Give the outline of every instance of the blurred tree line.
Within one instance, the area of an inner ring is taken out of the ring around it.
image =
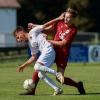
[[[77,17],[74,21],[77,26],[79,30],[83,31],[96,32],[100,32],[99,20],[100,16],[100,10],[99,12],[100,6],[100,0],[18,0],[21,5],[21,7],[22,8],[18,9],[18,25],[24,25],[22,26],[27,27],[27,23],[31,22],[39,24],[42,24],[54,18],[58,17],[61,13],[65,11],[67,7],[72,7],[78,10],[79,12],[78,16]]]

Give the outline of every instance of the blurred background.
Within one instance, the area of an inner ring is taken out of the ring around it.
[[[100,60],[100,27],[99,23],[100,13],[99,8],[100,10],[100,1],[98,0],[0,0],[0,60],[6,59],[10,59],[22,56],[28,57],[29,55],[26,45],[23,45],[16,42],[12,34],[14,30],[17,26],[22,26],[26,28],[27,28],[27,24],[30,22],[38,24],[43,24],[48,21],[59,16],[61,13],[65,11],[67,7],[72,7],[78,10],[79,12],[78,16],[75,18],[74,22],[78,28],[78,32],[76,37],[74,41],[72,46],[70,55],[69,60],[71,62],[99,62]]]

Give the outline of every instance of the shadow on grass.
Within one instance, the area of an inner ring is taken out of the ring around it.
[[[56,96],[69,96],[67,95],[71,96],[73,95],[73,96],[77,95],[75,96],[80,96],[93,95],[100,95],[100,92],[96,92],[98,93],[86,93],[85,95],[75,94],[61,94]],[[53,94],[37,94],[35,95],[22,95],[25,96],[53,96]],[[19,93],[19,95],[20,95],[20,94]]]
[[[73,95],[80,96],[93,95],[100,95],[100,92],[96,92],[98,93],[86,93],[85,95],[75,94],[66,94],[56,95],[59,96],[64,96],[67,95],[65,96],[71,95],[75,96]],[[36,96],[52,96],[52,94],[39,94]]]
[[[96,92],[94,93],[86,93],[85,95],[75,94],[61,94],[64,95],[76,95],[80,96],[91,95],[100,95],[100,92]]]
[[[88,93],[85,95],[100,95],[100,92],[95,92],[97,93]]]

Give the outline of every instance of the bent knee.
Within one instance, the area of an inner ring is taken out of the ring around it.
[[[44,79],[45,78],[45,74],[41,72],[40,73],[39,71],[38,76],[40,79]]]
[[[37,62],[34,66],[35,71],[36,70],[40,70],[40,64],[38,63]]]

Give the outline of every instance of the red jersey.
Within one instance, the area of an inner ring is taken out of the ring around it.
[[[54,46],[56,53],[56,57],[65,58],[67,58],[69,54],[69,49],[70,51],[71,44],[77,32],[77,29],[74,24],[69,26],[65,23],[63,22],[65,21],[61,21],[59,22],[55,25],[55,29],[56,31],[57,29],[56,34],[54,38],[55,41],[62,41],[64,38],[67,42],[68,41],[66,45],[63,47]]]

